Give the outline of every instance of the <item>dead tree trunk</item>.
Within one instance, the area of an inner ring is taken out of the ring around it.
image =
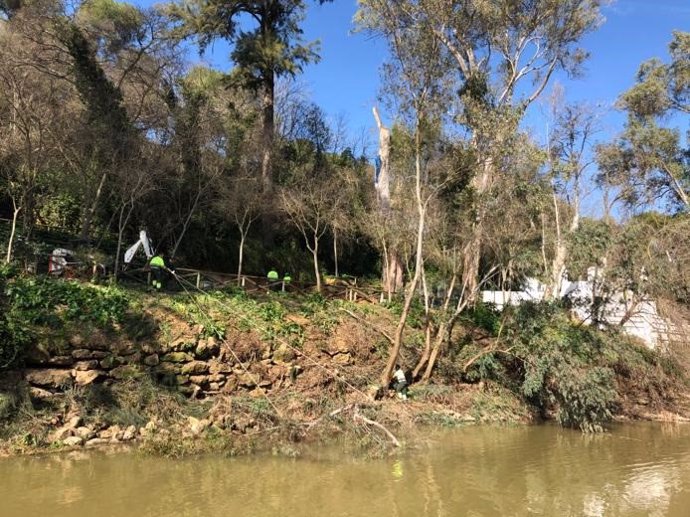
[[[374,107],[373,112],[377,125],[379,133],[379,148],[380,170],[375,183],[379,205],[379,209],[385,218],[389,212],[390,208],[390,145],[391,133],[389,129],[383,125],[376,107]],[[403,268],[399,255],[395,249],[389,248],[386,254],[382,276],[384,289],[390,298],[391,294],[397,292],[402,288]]]
[[[13,244],[14,239],[16,230],[16,225],[19,213],[21,210],[21,206],[17,207],[16,203],[14,198],[12,199],[13,207],[13,215],[11,229],[7,247],[6,262],[8,264],[10,263],[12,258]]]

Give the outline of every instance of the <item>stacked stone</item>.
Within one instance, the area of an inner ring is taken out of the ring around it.
[[[294,364],[295,355],[286,344],[274,347],[264,344],[256,344],[255,360],[245,362],[244,366],[238,363],[230,350],[223,350],[216,338],[180,339],[165,345],[135,344],[128,342],[108,343],[104,338],[87,340],[75,335],[58,353],[48,353],[38,347],[33,348],[27,358],[27,367],[23,372],[23,377],[29,383],[32,398],[50,398],[72,386],[84,386],[99,382],[110,383],[150,375],[161,384],[177,388],[186,395],[198,397],[220,393],[230,393],[240,390],[249,391],[256,395],[281,386],[301,372],[301,368]]]

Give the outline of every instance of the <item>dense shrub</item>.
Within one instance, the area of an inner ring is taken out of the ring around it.
[[[469,380],[490,379],[498,382],[521,396],[545,416],[553,414],[562,426],[579,428],[586,432],[601,431],[605,423],[611,419],[618,399],[615,365],[622,361],[627,364],[640,355],[638,348],[617,334],[603,332],[570,320],[566,311],[557,305],[544,303],[525,303],[519,306],[507,308],[502,315],[503,327],[497,350],[483,355],[476,347],[468,347],[461,360],[479,353],[479,357],[466,374]],[[474,316],[477,320],[489,323],[489,328],[497,324],[481,311]]]
[[[23,350],[35,337],[38,329],[42,327],[51,329],[60,328],[69,322],[80,323],[91,323],[104,328],[123,321],[130,301],[123,291],[115,287],[105,287],[71,281],[66,281],[36,277],[13,277],[9,274],[0,272],[0,278],[2,315],[0,317],[0,368],[12,367],[20,362]]]

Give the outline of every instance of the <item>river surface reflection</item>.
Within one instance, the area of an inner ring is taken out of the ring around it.
[[[0,517],[52,516],[90,517],[159,516],[328,516],[511,516],[534,515],[557,516],[690,516],[690,425],[637,424],[619,427],[603,436],[586,436],[552,426],[509,428],[476,427],[433,433],[423,445],[396,457],[374,460],[344,456],[333,450],[319,450],[295,460],[280,457],[222,458],[199,458],[187,460],[168,460],[131,454],[83,453],[0,460]]]

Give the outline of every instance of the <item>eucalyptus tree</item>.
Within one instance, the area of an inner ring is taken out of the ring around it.
[[[618,105],[627,112],[628,118],[625,129],[614,143],[600,146],[598,150],[601,171],[600,180],[621,189],[621,197],[631,206],[637,207],[666,202],[672,210],[690,211],[690,166],[688,162],[688,150],[683,147],[680,129],[667,126],[668,121],[687,121],[687,116],[690,112],[690,33],[675,31],[669,47],[671,58],[670,64],[657,59],[651,59],[640,66],[637,76],[637,83],[620,97]]]
[[[590,107],[578,104],[561,106],[554,104],[554,123],[553,130],[549,132],[549,140],[547,146],[549,171],[547,171],[551,184],[554,241],[552,258],[548,267],[548,280],[545,295],[546,299],[559,299],[568,259],[570,237],[579,229],[583,193],[586,172],[595,162],[590,152],[593,144],[592,140],[598,129],[596,114]]]
[[[587,54],[576,46],[582,36],[596,27],[600,20],[598,0],[535,0],[530,2],[465,0],[416,1],[361,0],[357,20],[363,27],[378,30],[393,23],[401,30],[418,26],[440,42],[438,53],[425,56],[431,62],[441,62],[441,53],[450,55],[459,82],[454,88],[459,94],[454,114],[456,123],[466,131],[470,145],[476,154],[477,164],[469,185],[472,191],[468,213],[472,214],[473,232],[464,249],[463,283],[466,295],[472,299],[476,297],[479,280],[480,259],[485,230],[486,207],[490,191],[499,171],[498,162],[527,107],[540,96],[556,71],[561,70],[571,74],[577,73]]]
[[[390,224],[390,213],[397,203],[410,203],[414,208],[414,215],[410,214],[410,222],[414,221],[412,252],[414,258],[409,281],[405,287],[403,306],[385,368],[381,375],[381,383],[385,386],[389,382],[400,352],[408,316],[420,282],[424,285],[425,237],[428,233],[426,223],[429,209],[439,190],[443,188],[445,182],[443,177],[430,177],[429,168],[439,136],[439,128],[444,115],[442,107],[446,104],[446,97],[449,69],[444,61],[428,58],[439,55],[441,43],[423,23],[419,25],[402,26],[384,13],[376,13],[382,15],[374,20],[362,15],[359,21],[363,28],[386,37],[393,58],[384,66],[384,94],[397,109],[400,125],[398,148],[389,156],[387,129],[382,124],[376,110],[374,111],[379,129],[381,145],[382,176],[385,168],[386,179],[391,185],[391,199],[382,199],[381,215],[385,224]],[[385,254],[389,262],[399,260],[402,249],[392,249]],[[388,195],[388,184],[378,195]],[[391,264],[387,264],[386,271],[390,277]],[[396,201],[396,194],[402,198]]]
[[[262,146],[261,177],[265,189],[271,189],[273,181],[272,167],[275,127],[275,107],[276,79],[283,76],[296,76],[306,64],[318,60],[317,48],[318,42],[302,43],[301,36],[303,32],[300,26],[305,10],[305,3],[301,0],[183,0],[170,6],[169,13],[178,24],[179,33],[183,36],[196,38],[203,52],[215,39],[223,39],[234,45],[230,57],[236,66],[229,75],[230,84],[248,89],[260,95],[262,116]],[[247,19],[253,23],[253,27],[247,28]]]

